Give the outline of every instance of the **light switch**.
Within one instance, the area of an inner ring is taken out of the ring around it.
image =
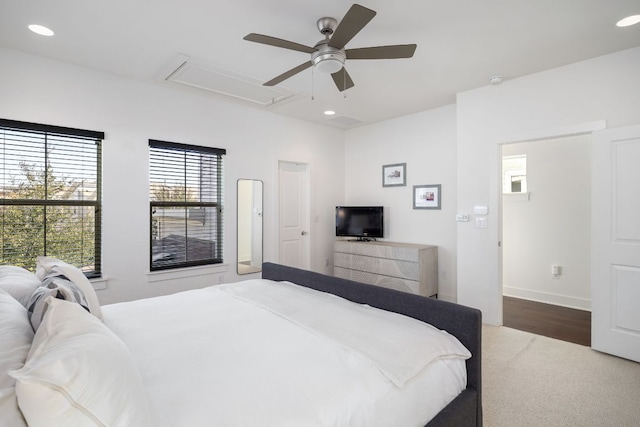
[[[474,208],[474,214],[477,215],[487,215],[488,213],[488,206],[484,205],[475,205]]]

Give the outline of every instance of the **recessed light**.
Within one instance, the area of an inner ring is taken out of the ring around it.
[[[28,26],[29,29],[33,32],[40,35],[45,36],[53,36],[54,32],[50,29],[46,27],[40,25],[34,24]]]
[[[640,15],[633,15],[622,19],[616,23],[616,26],[621,27],[626,27],[634,25],[640,22]]]
[[[324,112],[324,114],[329,116],[334,115],[335,115],[335,111],[329,110],[328,110]]]

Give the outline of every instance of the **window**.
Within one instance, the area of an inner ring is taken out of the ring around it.
[[[159,270],[209,264],[222,263],[223,247],[222,219],[223,203],[223,156],[227,151],[222,149],[194,146],[154,140],[149,140],[150,150],[150,229],[151,243],[150,270]]]
[[[520,193],[527,193],[527,176],[526,155],[516,155],[512,156],[506,156],[502,158],[503,180],[503,194]]]
[[[0,119],[0,225],[0,264],[15,265],[34,270],[36,256],[45,255],[61,259],[80,268],[89,277],[99,277],[101,270],[101,143],[104,138],[104,132],[98,132]]]

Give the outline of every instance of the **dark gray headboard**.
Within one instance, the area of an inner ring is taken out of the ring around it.
[[[444,301],[342,279],[313,272],[271,263],[263,263],[262,278],[278,281],[288,281],[318,290],[334,294],[358,303],[366,304],[389,311],[406,315],[428,323],[453,335],[472,353],[472,357],[467,360],[467,389],[471,389],[477,397],[473,406],[476,410],[478,427],[482,423],[481,394],[481,312],[476,309]]]

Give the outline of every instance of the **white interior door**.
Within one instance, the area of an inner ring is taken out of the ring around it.
[[[307,165],[298,163],[280,162],[279,167],[279,262],[285,265],[305,269],[310,269],[309,207]]]
[[[594,133],[592,183],[592,347],[597,350],[640,362],[640,153],[640,125],[602,131]]]

